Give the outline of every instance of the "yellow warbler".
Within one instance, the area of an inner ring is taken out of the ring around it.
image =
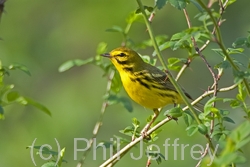
[[[179,104],[183,102],[181,97],[171,82],[167,79],[167,75],[156,67],[144,62],[142,58],[138,54],[138,53],[128,48],[124,47],[120,47],[113,50],[109,53],[102,54],[102,56],[110,58],[111,61],[114,65],[120,74],[121,80],[125,89],[128,94],[134,101],[143,106],[147,108],[152,109],[155,111],[169,104]],[[186,96],[191,99],[191,96],[183,90]]]

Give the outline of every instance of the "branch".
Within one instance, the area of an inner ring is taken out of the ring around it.
[[[141,135],[141,136],[132,141],[124,147],[114,155],[111,157],[109,159],[99,166],[100,167],[107,167],[109,164],[114,162],[115,161],[120,159],[120,156],[122,156],[127,152],[135,145],[140,142],[143,142],[143,139],[149,135],[153,132],[158,129],[162,126],[168,122],[172,120],[172,118],[168,117],[166,118],[157,124],[146,132],[145,131],[145,135]]]
[[[210,9],[206,7],[202,1],[201,0],[197,0],[197,1],[208,14],[210,17],[215,27],[215,29],[216,39],[215,39],[217,43],[221,49],[226,58],[230,63],[233,69],[238,72],[239,71],[241,70],[238,67],[233,61],[227,52],[222,40],[222,39],[219,27]],[[243,77],[243,82],[246,88],[246,90],[249,96],[250,96],[250,87],[246,79],[244,78]]]
[[[192,102],[190,103],[193,105],[197,104],[199,102],[206,97],[214,93],[214,90],[209,90],[211,91],[207,91],[202,94],[202,95],[197,98]],[[233,85],[228,87],[222,88],[217,90],[217,92],[224,92],[235,89],[238,85],[236,84]],[[184,111],[188,109],[188,106],[187,106],[183,108],[183,112]]]
[[[195,119],[198,124],[202,124],[201,123],[192,105],[190,104],[188,99],[182,90],[182,89],[175,80],[170,73],[165,62],[161,53],[158,45],[155,39],[155,37],[149,21],[148,19],[142,3],[141,0],[137,0],[137,2],[141,11],[142,14],[148,31],[153,44],[154,48],[161,63],[164,69],[168,72],[167,74],[168,78],[175,88],[182,98],[185,103],[189,108]]]
[[[77,167],[82,167],[86,158],[86,157],[91,149],[93,144],[94,138],[96,138],[97,135],[100,129],[100,128],[102,125],[103,116],[105,112],[108,105],[107,101],[105,100],[102,105],[101,111],[98,121],[97,121],[93,130],[93,135],[91,139],[89,141],[90,146],[89,146],[88,150],[85,151],[82,156],[81,160],[78,162]],[[113,77],[114,77],[115,72],[116,71],[112,70],[109,76],[106,89],[106,94],[109,94],[111,88],[112,82]]]

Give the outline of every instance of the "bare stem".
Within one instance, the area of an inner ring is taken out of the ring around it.
[[[94,139],[95,139],[100,129],[100,128],[102,125],[103,116],[105,112],[108,105],[107,101],[104,101],[102,105],[101,111],[98,121],[97,121],[93,130],[93,134],[91,138],[90,140],[89,138],[89,145],[90,143],[88,150],[85,151],[82,156],[81,160],[78,162],[77,167],[82,167],[87,156],[92,147]],[[116,71],[112,70],[109,76],[106,89],[106,94],[109,94],[111,88],[112,80],[114,76],[115,72]]]
[[[198,124],[202,124],[201,123],[196,113],[195,114],[195,110],[182,90],[182,89],[175,80],[170,73],[168,67],[167,69],[167,65],[163,59],[163,57],[161,53],[158,45],[155,39],[155,37],[149,21],[148,19],[142,3],[141,0],[137,0],[137,2],[138,4],[144,19],[146,25],[155,50],[160,61],[162,65],[166,72],[167,70],[168,72],[167,74],[168,78],[175,88],[182,98],[185,103],[189,108],[193,115],[195,119]]]
[[[165,119],[158,123],[150,129],[147,131],[145,135],[141,135],[141,136],[132,141],[124,147],[114,155],[111,157],[109,159],[99,166],[100,167],[106,167],[111,163],[115,161],[120,159],[120,156],[122,156],[127,152],[135,145],[140,142],[143,142],[143,139],[147,136],[151,134],[153,132],[158,129],[162,126],[168,122],[172,120],[172,118],[170,117],[169,117],[165,118]]]

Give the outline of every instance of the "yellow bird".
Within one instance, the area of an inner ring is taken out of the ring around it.
[[[143,59],[139,56],[137,52],[125,47],[120,47],[113,50],[109,53],[106,53],[101,56],[110,58],[111,61],[114,65],[120,74],[121,80],[126,91],[131,98],[132,99],[139,104],[147,108],[155,110],[163,107],[169,104],[179,104],[183,102],[183,100],[167,77],[165,73],[156,67],[149,64],[143,61]],[[183,90],[186,96],[190,99],[192,99],[190,95]]]
[[[111,61],[114,65],[120,74],[121,80],[126,91],[131,98],[132,99],[139,104],[154,111],[154,115],[151,121],[145,128],[142,132],[142,134],[146,134],[145,133],[160,113],[158,109],[163,107],[169,104],[175,104],[173,105],[179,104],[184,102],[181,97],[175,88],[169,80],[166,74],[162,71],[156,67],[144,62],[142,58],[138,54],[138,53],[128,48],[124,47],[120,47],[113,50],[109,53],[102,54],[102,56],[110,58]],[[183,90],[183,91],[188,98],[192,100],[191,96]]]

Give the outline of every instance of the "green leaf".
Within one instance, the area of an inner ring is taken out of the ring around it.
[[[199,124],[198,127],[199,132],[204,135],[207,134],[208,130],[206,126],[203,124]]]
[[[100,146],[102,148],[103,145],[105,148],[109,148],[113,146],[113,143],[109,141],[102,141],[104,142],[100,142],[97,146],[96,148],[97,150]]]
[[[176,43],[172,41],[168,41],[164,43],[159,46],[160,51],[162,51],[166,49],[171,47],[172,49],[172,46]],[[155,56],[157,55],[156,51],[154,51],[152,55]]]
[[[230,106],[233,108],[240,107],[241,105],[240,101],[235,99],[230,102]]]
[[[246,144],[250,142],[250,130],[249,132],[250,127],[250,123],[248,120],[242,123],[242,124],[232,131],[232,132],[229,137],[230,140],[233,140],[236,145],[236,148],[234,149],[239,149],[245,145]]]
[[[231,118],[227,117],[223,117],[223,121],[224,121],[235,124],[235,123]]]
[[[225,56],[222,50],[223,49],[212,49],[213,51],[219,55],[224,58]]]
[[[201,5],[196,1],[198,0],[189,0],[190,2],[194,4],[194,7],[195,5],[197,9],[201,12],[203,12],[205,10],[201,7],[203,6],[199,6]]]
[[[227,7],[237,1],[235,0],[230,0],[226,3],[226,7],[224,8],[228,8]]]
[[[126,139],[126,138],[115,135],[114,136],[117,140],[118,141],[119,139],[120,143],[121,144],[127,144],[131,142],[131,140]],[[119,144],[119,143],[118,142],[118,144]]]
[[[59,157],[58,166],[60,167],[63,161],[64,162],[68,162],[63,159],[65,152],[65,146],[60,152]]]
[[[130,13],[126,20],[126,21],[128,24],[132,24],[134,22],[142,19],[143,18],[142,15],[139,15],[134,12]]]
[[[174,118],[177,118],[182,116],[183,112],[183,110],[179,107],[175,107],[171,109],[166,111],[164,114],[164,115],[168,115]]]
[[[132,134],[134,131],[134,127],[132,126],[127,126],[124,130],[120,130],[119,132],[125,134],[129,134],[127,133]]]
[[[191,111],[186,111],[188,110],[184,111],[183,116],[185,122],[187,126],[189,126],[193,123],[194,119],[190,112]]]
[[[195,134],[198,130],[198,126],[196,125],[192,125],[186,128],[187,134],[189,136],[191,136]]]
[[[62,72],[66,71],[75,66],[81,66],[86,64],[91,63],[94,61],[94,58],[90,57],[92,58],[85,59],[87,60],[76,59],[67,61],[60,66],[58,70],[60,71],[58,72]]]
[[[107,44],[108,43],[102,42],[98,44],[96,51],[97,55],[99,55],[105,53],[107,49]]]
[[[237,84],[241,82],[243,82],[241,81],[245,78],[249,78],[250,76],[250,71],[239,71],[233,70],[233,72],[235,79],[234,77],[234,82]]]
[[[112,26],[111,28],[107,29],[106,28],[106,32],[117,32],[124,33],[124,31],[121,27],[117,26]]]
[[[242,48],[228,48],[227,51],[228,54],[240,54],[245,50]]]
[[[247,38],[245,37],[239,37],[241,38],[237,38],[235,42],[234,41],[232,45],[234,48],[239,47],[245,46],[249,47],[249,42]]]
[[[31,105],[39,109],[50,116],[51,116],[51,114],[50,110],[49,110],[43,105],[27,97],[20,97],[16,100],[21,104],[24,105]]]
[[[132,124],[135,126],[139,127],[140,123],[138,119],[134,117],[133,119],[132,117]]]
[[[121,97],[119,100],[126,109],[130,112],[134,111],[133,110],[133,108],[132,103],[130,99],[126,97]]]
[[[103,98],[106,99],[108,104],[111,105],[119,103],[119,97],[116,95],[111,94],[106,97]]]
[[[19,64],[13,64],[9,66],[9,69],[12,70],[16,70],[17,69],[22,71],[28,75],[31,76],[31,74],[27,67],[23,65]]]
[[[19,93],[16,91],[12,91],[8,93],[7,96],[7,100],[10,102],[12,102],[16,100],[20,97]]]
[[[117,97],[119,96],[112,94],[110,94],[107,96],[103,98],[106,99],[108,104],[111,105],[120,103],[130,112],[134,111],[133,110],[132,104],[130,99],[126,97]]]
[[[156,1],[155,6],[158,7],[156,8],[160,10],[161,9],[167,4],[167,0],[156,0],[155,3]]]
[[[176,8],[180,10],[185,9],[186,5],[186,0],[168,0],[171,5]]]
[[[218,68],[226,69],[231,67],[231,65],[229,61],[225,60],[220,63],[216,65],[215,64],[215,68],[219,69]]]

